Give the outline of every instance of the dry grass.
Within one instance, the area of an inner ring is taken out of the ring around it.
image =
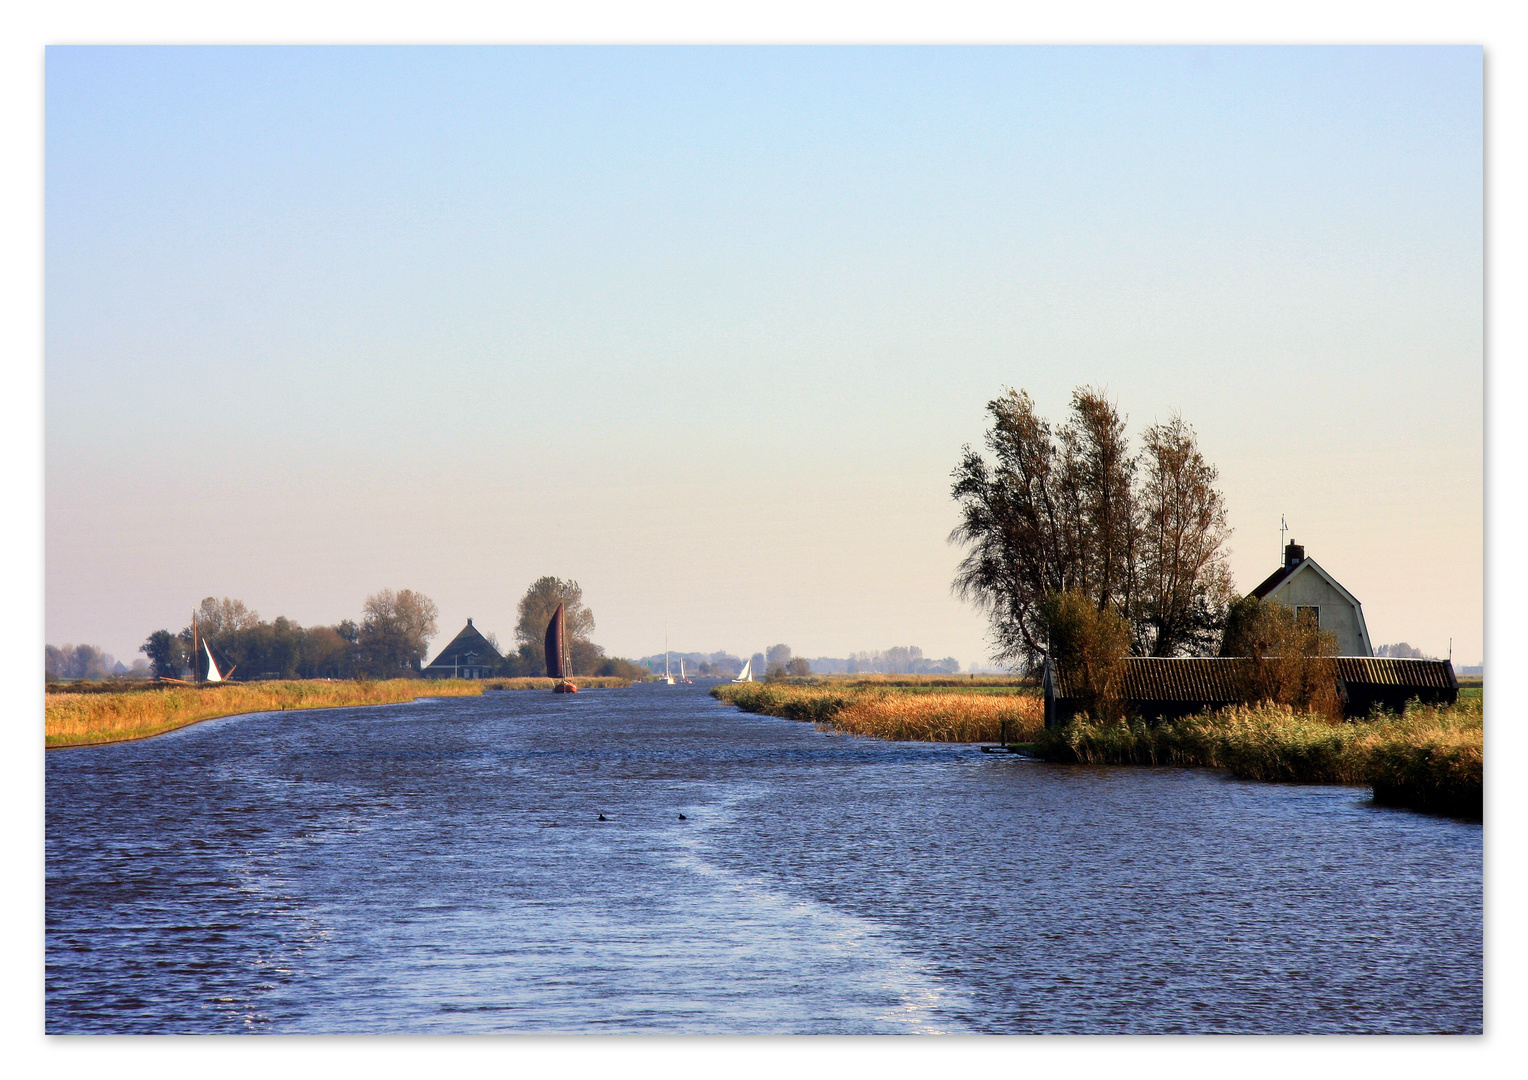
[[[46,693],[45,718],[45,742],[48,747],[92,745],[146,738],[204,720],[243,713],[410,702],[421,697],[480,695],[483,684],[465,680],[400,679],[383,681],[348,681],[306,680],[167,687],[156,693]]]
[[[1453,706],[1413,706],[1400,716],[1380,716],[1354,723],[1334,722],[1322,716],[1296,712],[1284,706],[1237,707],[1150,726],[1141,722],[1105,724],[1082,718],[1058,730],[1040,733],[1037,750],[1046,759],[1097,764],[1166,765],[1225,768],[1240,778],[1278,782],[1371,786],[1377,802],[1474,818],[1481,817],[1483,802],[1483,714],[1480,698],[1465,698]]]
[[[907,693],[904,688],[889,689],[842,684],[806,684],[764,683],[726,684],[713,688],[711,695],[747,711],[813,723],[841,732],[896,741],[974,742],[997,741],[1005,730],[1009,741],[1033,740],[1043,724],[1043,704],[1034,694],[944,693]]]
[[[485,690],[550,690],[555,686],[556,680],[545,677],[517,677],[515,678],[497,678],[485,680],[481,684]],[[574,676],[571,681],[580,690],[594,688],[623,688],[631,685],[630,679],[613,676]]]

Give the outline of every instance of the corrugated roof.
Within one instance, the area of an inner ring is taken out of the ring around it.
[[[1339,657],[1335,660],[1338,677],[1350,684],[1364,684],[1413,688],[1447,689],[1456,685],[1450,662],[1443,660],[1401,658]]]
[[[1240,666],[1248,661],[1242,658],[1172,658],[1130,657],[1126,658],[1121,697],[1129,701],[1225,703],[1237,700],[1237,673]],[[1447,689],[1454,686],[1451,666],[1447,661],[1391,658],[1335,657],[1335,675],[1353,686],[1369,685],[1423,689]],[[1072,697],[1066,681],[1057,680],[1057,694],[1063,698]]]

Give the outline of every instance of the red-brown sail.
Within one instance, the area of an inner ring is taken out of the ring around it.
[[[564,605],[559,603],[547,628],[545,640],[545,655],[548,677],[556,679],[565,679],[568,673],[564,670],[564,659],[565,651],[564,644],[565,632]]]

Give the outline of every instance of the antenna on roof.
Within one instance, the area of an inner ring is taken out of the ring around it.
[[[1452,639],[1450,636],[1449,643],[1449,648],[1448,657],[1451,664],[1452,658]]]
[[[1281,513],[1281,526],[1280,531],[1281,535],[1280,542],[1280,551],[1279,560],[1282,564],[1285,559],[1285,536],[1288,530],[1287,522],[1284,515]]]

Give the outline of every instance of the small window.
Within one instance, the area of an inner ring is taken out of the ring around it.
[[[1318,629],[1320,626],[1320,610],[1319,606],[1297,606],[1296,610],[1297,620],[1309,619]]]

